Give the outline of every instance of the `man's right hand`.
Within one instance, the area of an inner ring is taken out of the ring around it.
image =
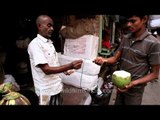
[[[76,60],[72,62],[73,68],[74,69],[80,69],[82,64],[83,60]]]
[[[104,59],[101,57],[97,57],[93,62],[97,64],[98,64],[102,65],[104,63]]]

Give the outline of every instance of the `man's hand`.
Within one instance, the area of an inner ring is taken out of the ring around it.
[[[83,61],[81,60],[76,60],[72,62],[73,68],[74,69],[80,69]]]
[[[75,72],[75,69],[71,69],[64,72],[65,75],[69,75]]]
[[[103,65],[102,64],[104,63],[104,58],[100,57],[97,57],[93,62],[97,64]]]
[[[118,88],[116,89],[121,92],[125,92],[129,90],[127,89],[133,88],[131,87],[135,86],[135,81],[132,81],[122,89]]]

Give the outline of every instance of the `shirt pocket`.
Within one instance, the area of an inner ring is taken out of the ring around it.
[[[144,63],[142,62],[146,61],[147,54],[143,52],[138,50],[134,50],[134,56],[136,60],[140,63]]]

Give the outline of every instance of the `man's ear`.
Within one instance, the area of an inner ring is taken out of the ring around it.
[[[143,19],[144,20],[144,24],[147,24],[148,18],[149,18],[146,14]]]
[[[41,28],[41,24],[39,22],[37,25],[38,29],[40,29]]]

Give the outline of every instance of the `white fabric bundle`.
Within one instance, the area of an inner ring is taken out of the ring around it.
[[[82,67],[79,69],[75,71],[82,73],[83,71],[83,74],[94,76],[94,75],[98,75],[100,71],[100,67],[102,67],[92,62],[94,61],[91,60],[87,60],[80,58],[76,58],[60,54],[58,54],[58,57],[60,65],[62,65],[70,63],[75,60],[82,59],[83,60]]]
[[[87,59],[91,59],[92,60],[96,58],[98,54],[98,51],[99,37],[92,35],[85,35],[81,37],[76,39],[65,39],[64,50],[64,55],[75,57]]]
[[[97,87],[98,83],[98,75],[92,76],[83,74],[78,72],[75,72],[70,75],[61,74],[60,76],[61,76],[63,83],[74,86],[80,88],[84,89],[85,90],[93,90]]]
[[[72,85],[76,87],[81,88],[85,90],[94,90],[98,85],[98,75],[100,71],[101,66],[98,65],[92,62],[97,57],[98,53],[98,51],[99,37],[92,35],[83,35],[83,36],[76,39],[65,39],[64,50],[64,55],[58,54],[58,57],[60,65],[71,63],[72,61],[82,59],[83,61],[81,69],[75,70],[75,72],[69,75],[66,75],[62,73],[60,76],[61,76],[62,80],[65,84]]]

